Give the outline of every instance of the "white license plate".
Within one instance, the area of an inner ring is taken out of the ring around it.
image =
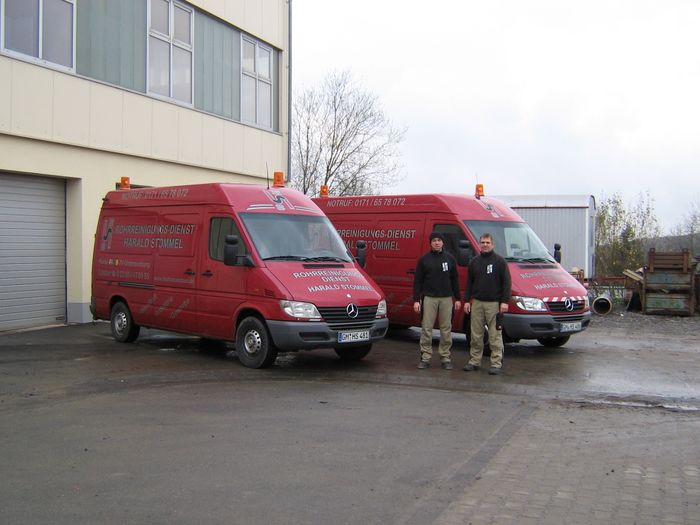
[[[560,332],[571,332],[580,331],[581,329],[581,323],[580,321],[578,322],[565,322],[561,323]]]
[[[369,331],[357,331],[353,332],[338,332],[338,343],[350,343],[354,342],[369,341],[370,337]]]

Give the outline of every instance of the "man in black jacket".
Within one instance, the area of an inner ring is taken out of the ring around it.
[[[472,259],[469,264],[465,292],[464,313],[471,315],[470,328],[471,333],[470,360],[462,370],[469,371],[477,370],[481,365],[484,342],[484,328],[488,325],[489,341],[491,352],[491,365],[489,369],[489,374],[496,375],[500,373],[502,367],[503,347],[502,331],[498,321],[507,310],[511,294],[511,279],[507,263],[502,257],[494,252],[493,236],[485,232],[480,238],[480,255]]]
[[[422,311],[420,346],[421,357],[418,368],[424,369],[429,367],[432,354],[432,331],[437,317],[440,329],[440,341],[438,349],[441,359],[443,369],[452,370],[450,350],[452,343],[452,319],[454,311],[461,307],[458,277],[455,258],[443,250],[444,237],[440,232],[431,232],[430,237],[431,250],[424,255],[418,260],[415,273],[413,290],[414,296],[414,310],[417,314]],[[453,306],[453,296],[455,301]]]

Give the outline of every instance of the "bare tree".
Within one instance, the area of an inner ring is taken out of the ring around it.
[[[356,83],[349,72],[330,73],[318,89],[309,89],[296,96],[293,103],[292,138],[292,176],[291,185],[305,194],[313,196],[318,195],[321,185],[328,185],[330,194],[335,196],[369,194],[378,194],[382,190],[395,184],[400,180],[399,145],[404,138],[405,130],[394,128],[385,114],[377,97],[361,89]]]

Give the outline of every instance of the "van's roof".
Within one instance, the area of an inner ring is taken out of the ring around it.
[[[230,206],[239,211],[282,212],[321,215],[320,211],[309,198],[296,190],[285,188],[267,188],[261,185],[224,183],[209,183],[204,184],[129,189],[108,192],[104,200],[103,208],[124,208],[135,207],[222,204]]]
[[[502,202],[490,197],[483,197],[479,199],[471,195],[447,194],[406,194],[402,195],[386,195],[370,196],[317,198],[312,200],[327,214],[344,213],[368,213],[372,212],[391,213],[430,213],[454,213],[464,220],[488,220],[525,222],[520,216]]]

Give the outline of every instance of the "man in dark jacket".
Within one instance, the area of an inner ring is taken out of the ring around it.
[[[414,296],[414,310],[417,314],[422,311],[420,346],[421,357],[418,368],[424,369],[429,367],[432,354],[432,331],[437,317],[440,330],[440,341],[438,350],[441,358],[442,368],[448,370],[452,369],[450,350],[452,343],[452,319],[454,311],[461,307],[458,277],[455,258],[443,250],[444,237],[440,232],[431,232],[430,237],[431,250],[424,255],[418,260],[415,273],[413,290]],[[453,296],[455,301],[453,306]]]
[[[489,341],[491,352],[491,366],[488,374],[495,375],[500,373],[502,366],[503,348],[502,331],[498,321],[507,310],[511,294],[511,279],[507,263],[502,257],[494,252],[493,236],[485,232],[480,238],[480,255],[472,259],[469,264],[465,292],[464,313],[471,315],[470,328],[471,333],[470,360],[462,370],[469,371],[477,370],[481,365],[484,342],[484,328],[488,325]]]

